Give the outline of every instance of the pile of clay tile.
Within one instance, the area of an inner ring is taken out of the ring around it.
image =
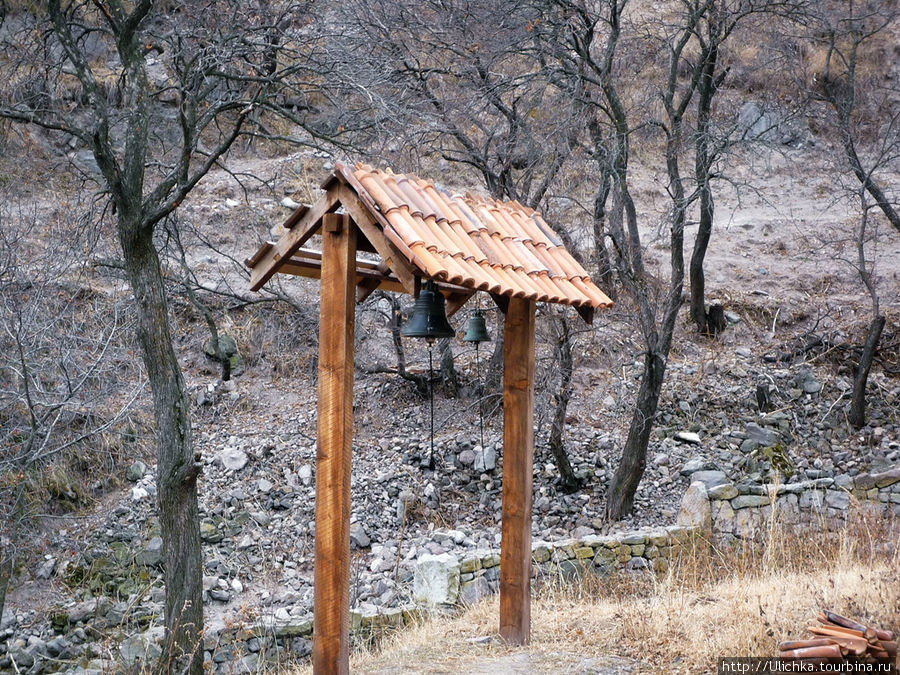
[[[876,660],[892,659],[896,660],[898,647],[893,632],[869,627],[825,609],[818,615],[817,619],[820,625],[810,626],[808,630],[816,637],[811,639],[783,642],[779,644],[779,657],[795,659],[828,660],[849,659],[860,662],[872,662]]]

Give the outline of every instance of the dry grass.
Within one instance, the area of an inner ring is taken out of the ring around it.
[[[715,672],[719,656],[769,656],[775,654],[777,641],[803,637],[820,608],[829,607],[863,621],[894,629],[900,626],[900,561],[898,554],[898,524],[857,515],[852,526],[831,534],[785,535],[778,523],[773,523],[763,547],[720,550],[703,541],[661,576],[623,575],[601,579],[591,576],[574,585],[545,586],[537,593],[532,606],[532,645],[518,648],[502,645],[497,635],[498,600],[494,597],[455,617],[437,617],[384,641],[380,651],[362,651],[352,656],[351,671],[367,673],[530,673],[592,672],[689,673]]]

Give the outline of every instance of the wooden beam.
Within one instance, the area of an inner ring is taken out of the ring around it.
[[[367,239],[404,286],[409,294],[414,294],[415,278],[413,267],[403,254],[389,241],[366,205],[348,185],[342,184],[338,189],[339,197],[344,208],[351,216]]]
[[[530,641],[531,532],[532,522],[534,433],[535,301],[510,297],[504,321],[504,385],[503,404],[504,414],[500,594],[500,633],[502,638],[511,644],[522,645]]]
[[[322,265],[315,261],[292,258],[284,263],[279,269],[279,273],[314,279],[322,279]],[[406,291],[403,285],[393,276],[384,276],[379,272],[365,268],[356,268],[356,283],[371,282],[376,284],[376,288],[394,292],[405,293]]]
[[[446,312],[447,318],[451,317],[465,305],[474,294],[472,291],[461,293],[451,293],[447,296]]]
[[[594,307],[590,305],[584,305],[580,306],[576,306],[575,308],[578,313],[581,317],[588,325],[592,325],[595,312]]]
[[[313,666],[316,674],[349,673],[349,632],[351,456],[352,450],[354,357],[356,230],[346,215],[327,214],[323,220],[323,240],[318,374],[318,418],[315,516],[314,615]]]
[[[338,208],[339,202],[337,190],[333,189],[325,192],[311,208],[301,207],[285,222],[285,227],[291,226],[280,238],[276,244],[265,252],[252,268],[250,289],[257,292],[278,270],[279,266],[307,241],[319,228],[321,220],[326,213],[330,213]],[[302,216],[295,218],[295,214],[302,212]]]
[[[510,297],[508,296],[491,293],[490,296],[494,302],[504,315],[507,313],[510,299]]]
[[[357,305],[363,303],[383,282],[378,279],[363,279],[358,282],[356,294]],[[382,261],[377,268],[379,273],[383,274],[385,279],[389,277],[391,271],[387,264]],[[359,265],[359,260],[357,264]]]

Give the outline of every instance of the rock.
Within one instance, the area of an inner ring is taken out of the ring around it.
[[[734,527],[734,511],[729,502],[724,500],[713,503],[716,505],[713,511],[713,525],[716,532],[721,533],[733,533]]]
[[[701,457],[694,457],[685,463],[680,471],[681,475],[685,476],[689,476],[698,471],[707,470],[718,470],[716,464]]]
[[[208,521],[201,521],[200,526],[200,534],[201,540],[207,543],[217,543],[222,541],[224,537],[223,533],[219,531],[215,524]]]
[[[770,447],[777,444],[780,440],[779,434],[775,431],[763,428],[753,422],[749,422],[744,429],[747,436],[747,440],[754,441],[763,447]]]
[[[458,458],[459,463],[464,466],[471,466],[475,462],[476,456],[474,451],[470,449],[466,449],[459,453]]]
[[[703,470],[695,472],[691,475],[691,481],[694,482],[698,481],[703,483],[708,491],[712,488],[729,482],[724,472],[719,470]]]
[[[308,464],[304,464],[298,469],[297,473],[298,477],[303,485],[307,486],[311,485],[312,481],[312,467]]]
[[[47,652],[51,657],[65,659],[71,658],[72,652],[70,643],[62,636],[57,636],[46,643],[46,648]]]
[[[495,470],[497,463],[497,453],[496,449],[493,445],[489,445],[484,448],[484,463],[485,471],[489,472]]]
[[[260,493],[264,494],[268,494],[272,489],[274,487],[273,483],[265,478],[260,478],[257,484],[257,488]]]
[[[485,597],[491,594],[491,588],[485,576],[479,576],[469,581],[463,582],[461,585],[458,599],[459,603],[465,605],[473,605]]]
[[[57,561],[55,557],[49,556],[37,566],[34,575],[37,579],[50,579],[56,569]]]
[[[473,468],[476,472],[481,473],[491,472],[496,468],[497,456],[496,450],[494,446],[488,445],[482,449],[479,445],[474,448],[475,456]]]
[[[822,390],[822,384],[815,379],[812,369],[806,367],[802,367],[795,378],[795,385],[805,393],[810,394],[817,393]]]
[[[696,481],[691,483],[682,500],[681,505],[676,521],[677,525],[688,527],[699,527],[708,531],[711,527],[711,508],[706,487],[702,481]]]
[[[736,486],[730,482],[726,482],[715,485],[708,488],[708,496],[710,500],[729,500],[739,495],[739,492]]]
[[[370,539],[363,525],[358,522],[350,524],[350,534],[351,546],[356,549],[361,549],[368,548],[371,543]]]
[[[832,490],[826,490],[825,495],[825,503],[831,507],[844,510],[848,509],[850,505],[850,494],[844,491]]]
[[[675,439],[686,443],[696,445],[700,445],[701,441],[700,437],[697,433],[693,432],[685,431],[679,431],[674,434]]]
[[[447,553],[437,555],[425,555],[416,563],[414,574],[413,596],[416,602],[432,606],[443,604],[455,604],[458,598],[460,581],[460,566],[456,557]]]
[[[231,208],[233,208],[239,206],[241,202],[237,200],[230,198],[226,198],[225,203],[226,207]]]
[[[158,644],[163,636],[163,627],[156,627],[129,637],[122,642],[119,648],[120,657],[129,666],[136,663],[144,663],[148,665],[160,656],[161,650]]]
[[[660,452],[654,456],[652,461],[655,466],[668,466],[670,462],[670,458],[668,454]]]
[[[131,464],[126,471],[126,479],[130,482],[137,482],[145,476],[147,468],[146,464],[139,460]]]
[[[725,318],[728,322],[732,324],[738,324],[741,320],[740,315],[727,309],[724,313]],[[748,357],[752,355],[752,352],[747,348],[743,347],[739,347],[735,350],[738,355],[745,356],[739,351],[744,349],[747,353],[746,356]]]
[[[156,567],[162,563],[162,538],[158,536],[152,538],[144,548],[138,552],[135,558],[136,564],[146,567]]]
[[[283,207],[290,209],[295,209],[301,206],[301,204],[292,199],[288,196],[285,196],[280,203]]]
[[[134,502],[138,502],[143,500],[149,497],[149,492],[144,488],[140,486],[136,486],[131,489],[131,500]]]
[[[216,601],[226,603],[231,599],[231,594],[227,590],[219,588],[214,588],[209,591],[210,598]]]
[[[266,527],[271,521],[270,516],[266,513],[262,511],[254,511],[250,513],[250,518],[262,527]]]
[[[238,471],[244,468],[248,461],[248,456],[243,450],[229,447],[225,447],[219,454],[217,458],[226,470]]]
[[[16,665],[15,672],[22,672],[19,668],[31,668],[35,663],[35,659],[34,655],[24,649],[19,650],[10,650],[9,656]]]
[[[757,495],[739,495],[731,500],[731,506],[736,511],[751,507],[756,507],[768,505],[770,502],[769,496]]]

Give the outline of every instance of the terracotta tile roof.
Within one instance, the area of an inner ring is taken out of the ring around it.
[[[450,194],[413,175],[375,169],[362,163],[354,167],[338,164],[336,170],[353,188],[381,225],[386,236],[424,276],[449,282],[469,289],[486,291],[500,295],[593,308],[611,306],[612,302],[593,282],[588,274],[565,248],[559,238],[538,213],[516,202],[503,202],[472,194]]]

